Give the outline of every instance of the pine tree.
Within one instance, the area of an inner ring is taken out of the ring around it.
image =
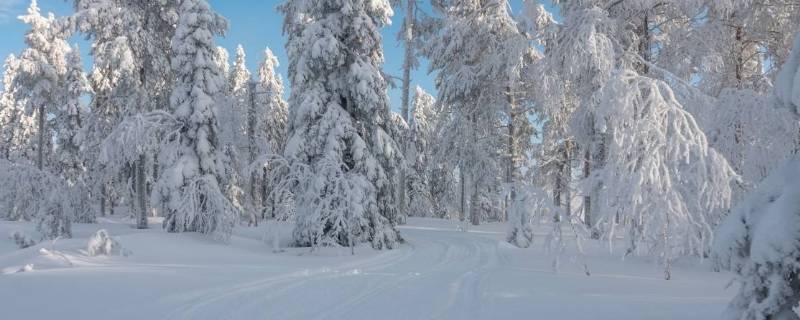
[[[263,60],[258,69],[258,76],[253,94],[254,101],[248,114],[248,132],[250,147],[250,163],[255,162],[259,156],[265,156],[271,157],[282,154],[286,139],[286,127],[288,115],[287,103],[283,100],[284,88],[282,79],[276,72],[279,61],[268,47],[264,53]],[[250,193],[253,199],[260,198],[264,217],[286,216],[286,214],[279,214],[276,205],[281,202],[282,194],[274,192],[276,182],[268,177],[273,176],[278,176],[276,165],[268,164],[266,168],[261,168],[261,172],[250,172],[254,183]],[[258,194],[259,186],[261,192]]]
[[[406,157],[413,167],[413,174],[408,180],[409,216],[430,217],[434,215],[435,206],[431,193],[430,181],[433,170],[431,147],[435,142],[436,121],[438,117],[435,98],[418,86],[415,89],[411,105],[409,128],[411,145],[406,152]]]
[[[293,171],[292,175],[302,178],[296,189],[297,223],[294,233],[295,243],[304,246],[336,245],[349,246],[366,241],[377,249],[394,248],[401,239],[394,225],[397,221],[396,202],[393,182],[402,158],[401,151],[386,132],[390,117],[385,79],[380,67],[383,58],[379,28],[388,23],[392,12],[388,1],[347,0],[336,2],[287,1],[279,9],[285,14],[284,31],[288,36],[287,49],[290,59],[289,70],[292,86],[289,138],[284,153]]]
[[[19,67],[19,61],[12,53],[5,61],[4,67],[3,82],[4,92],[0,93],[0,140],[0,155],[3,159],[15,162],[31,161],[33,158],[33,149],[31,143],[33,137],[36,133],[36,119],[25,112],[26,99],[22,99],[16,93],[18,89],[14,87],[14,83]]]
[[[90,92],[89,84],[83,69],[79,48],[75,45],[67,57],[67,72],[61,84],[64,91],[64,103],[57,111],[55,117],[58,142],[58,160],[56,171],[66,183],[68,189],[71,208],[74,212],[75,219],[79,222],[94,222],[95,217],[90,205],[89,190],[85,180],[86,169],[82,155],[85,132],[83,128],[85,117],[80,100],[84,94]]]
[[[168,232],[198,232],[214,235],[222,239],[228,239],[235,224],[237,211],[223,194],[220,185],[219,141],[215,105],[215,100],[226,79],[213,61],[216,48],[213,36],[222,34],[228,23],[221,17],[214,13],[204,0],[182,0],[178,12],[179,18],[175,35],[172,40],[172,65],[175,78],[173,90],[170,100],[174,117],[181,126],[177,134],[169,138],[173,153],[162,162],[166,169],[157,184],[156,201],[165,214],[164,227]]]

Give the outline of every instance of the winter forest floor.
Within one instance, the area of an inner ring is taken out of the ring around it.
[[[553,272],[553,256],[542,249],[543,234],[537,237],[534,249],[517,249],[503,242],[505,224],[489,224],[471,228],[468,232],[458,231],[455,222],[429,219],[412,219],[400,229],[407,242],[398,249],[379,252],[360,246],[352,256],[348,248],[327,248],[310,253],[306,247],[272,251],[277,237],[282,248],[288,240],[290,225],[272,223],[255,228],[237,228],[230,244],[222,244],[196,234],[168,234],[154,220],[150,230],[134,230],[126,223],[104,218],[98,225],[74,225],[74,239],[42,243],[26,249],[18,249],[11,240],[0,238],[0,308],[3,319],[512,319],[525,315],[538,319],[717,319],[736,288],[725,288],[732,276],[727,273],[711,273],[709,265],[687,260],[675,262],[672,281],[663,280],[663,270],[652,262],[639,259],[622,260],[619,252],[610,253],[605,243],[588,243],[586,257],[592,276],[586,276],[577,256],[568,254],[561,262],[560,273]],[[133,253],[129,256],[89,257],[85,250],[89,236],[102,227]],[[0,236],[19,230],[34,235],[33,224],[0,221]],[[32,270],[18,272],[26,265],[32,265]]]

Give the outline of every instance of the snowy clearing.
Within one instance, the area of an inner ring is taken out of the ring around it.
[[[535,248],[518,249],[503,242],[505,224],[487,224],[462,233],[452,221],[411,218],[408,224],[399,228],[407,242],[397,250],[375,251],[366,246],[357,247],[353,256],[347,248],[328,248],[312,252],[298,247],[273,252],[274,230],[278,231],[282,248],[290,238],[290,225],[267,224],[256,228],[236,228],[230,244],[222,244],[197,234],[167,234],[153,220],[150,230],[135,230],[126,222],[105,220],[96,225],[80,224],[74,226],[75,238],[43,243],[19,250],[12,239],[1,239],[0,245],[0,306],[6,319],[42,319],[65,318],[88,319],[510,319],[529,314],[537,318],[556,316],[561,319],[706,319],[717,318],[736,290],[724,288],[731,278],[729,273],[710,273],[708,263],[699,266],[694,260],[678,261],[670,281],[663,280],[663,269],[652,262],[633,260],[622,261],[619,254],[609,254],[602,244],[590,243],[586,258],[592,273],[588,278],[575,257],[562,262],[559,274],[552,271],[553,257],[542,250],[543,231],[537,233]],[[105,229],[131,253],[127,258],[121,255],[90,257],[86,251],[89,239],[98,229]],[[0,221],[0,234],[11,235],[15,230],[33,234],[33,224]]]

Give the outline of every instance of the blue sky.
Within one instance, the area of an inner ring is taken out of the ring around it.
[[[218,39],[218,45],[225,47],[233,54],[236,46],[242,43],[248,56],[247,60],[251,73],[255,71],[265,48],[269,46],[282,62],[278,70],[286,80],[286,63],[287,59],[284,49],[285,38],[282,34],[282,16],[274,9],[282,1],[276,0],[209,0],[212,7],[229,20],[229,31],[225,37]],[[29,0],[0,0],[0,55],[3,59],[10,54],[17,54],[25,47],[23,35],[28,27],[15,18],[24,13],[29,4]],[[383,29],[385,55],[386,61],[384,68],[387,73],[400,77],[404,50],[395,37],[403,21],[403,10],[396,10],[392,25]],[[57,15],[66,15],[72,12],[72,1],[60,0],[38,0],[43,13],[53,12]],[[435,92],[433,75],[427,74],[427,65],[421,60],[421,67],[412,74],[413,84],[418,84],[430,92]],[[391,89],[389,93],[393,109],[400,108],[400,89]],[[77,37],[71,41],[78,44],[84,54],[89,53],[89,44]],[[521,7],[522,0],[512,0],[512,9],[516,11]],[[85,59],[87,66],[92,63],[88,55]],[[430,1],[419,1],[424,4]]]

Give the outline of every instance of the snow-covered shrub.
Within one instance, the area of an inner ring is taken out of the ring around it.
[[[508,218],[509,226],[506,238],[507,242],[521,248],[527,248],[532,244],[534,235],[531,221],[535,214],[535,210],[539,210],[546,194],[544,191],[532,188],[532,187],[521,184],[514,187],[512,201],[508,210],[509,215]]]
[[[75,214],[74,203],[71,199],[69,190],[65,185],[63,180],[47,172],[38,169],[32,166],[0,160],[0,181],[4,182],[0,192],[0,212],[5,213],[0,219],[16,221],[37,221],[39,230],[44,238],[51,239],[71,236],[71,222]]]
[[[89,256],[109,255],[122,255],[126,256],[130,254],[129,250],[124,249],[120,243],[115,238],[111,237],[107,230],[101,229],[94,233],[89,240],[87,248],[87,252]]]
[[[15,231],[10,234],[9,238],[14,241],[17,246],[21,249],[24,249],[32,246],[36,244],[37,242],[26,234],[20,231]]]
[[[718,229],[713,248],[714,258],[720,267],[735,272],[741,285],[738,293],[728,307],[725,319],[800,319],[790,310],[800,302],[800,210],[800,158],[795,157],[774,172],[751,194],[742,203],[736,207]]]

